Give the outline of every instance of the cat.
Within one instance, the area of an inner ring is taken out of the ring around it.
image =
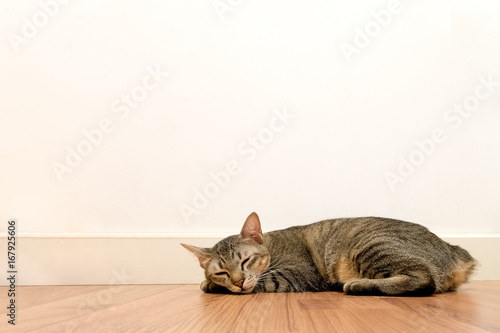
[[[313,292],[337,290],[354,295],[424,296],[454,290],[461,284],[466,282],[476,266],[476,260],[465,250],[458,246],[450,245],[424,227],[418,224],[380,217],[342,218],[322,221],[308,225],[291,227],[287,229],[263,233],[258,215],[254,212],[248,216],[239,235],[228,236],[210,249],[181,244],[198,258],[200,266],[205,270],[206,280],[201,283],[201,291],[217,293],[286,292]]]

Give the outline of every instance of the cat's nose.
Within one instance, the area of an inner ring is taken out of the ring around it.
[[[243,287],[244,279],[242,279],[238,281],[233,283],[234,285],[240,288],[241,288]]]

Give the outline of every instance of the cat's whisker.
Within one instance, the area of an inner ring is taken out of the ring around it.
[[[283,269],[276,269],[269,271],[264,274],[260,275],[259,278],[260,279],[266,277],[266,276],[280,271]]]
[[[278,260],[270,263],[270,265],[262,272],[264,273],[270,270],[275,268],[276,267],[281,265],[284,261],[284,260],[278,257]]]

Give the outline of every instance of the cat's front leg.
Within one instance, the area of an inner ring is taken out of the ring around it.
[[[230,291],[224,287],[221,286],[216,284],[211,281],[207,280],[205,280],[201,283],[200,288],[201,290],[206,293],[230,293]]]

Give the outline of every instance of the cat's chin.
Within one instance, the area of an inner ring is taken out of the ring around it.
[[[245,294],[252,293],[255,287],[255,283],[254,285],[248,286],[244,288],[237,288],[239,287],[229,289],[232,293],[241,294]]]
[[[245,294],[250,293],[252,292],[254,288],[248,288],[250,289],[245,289],[240,292],[240,293]]]
[[[253,290],[255,286],[251,286],[253,287],[243,289],[239,288],[232,288],[228,290],[231,292],[237,294],[244,294],[251,293]]]

